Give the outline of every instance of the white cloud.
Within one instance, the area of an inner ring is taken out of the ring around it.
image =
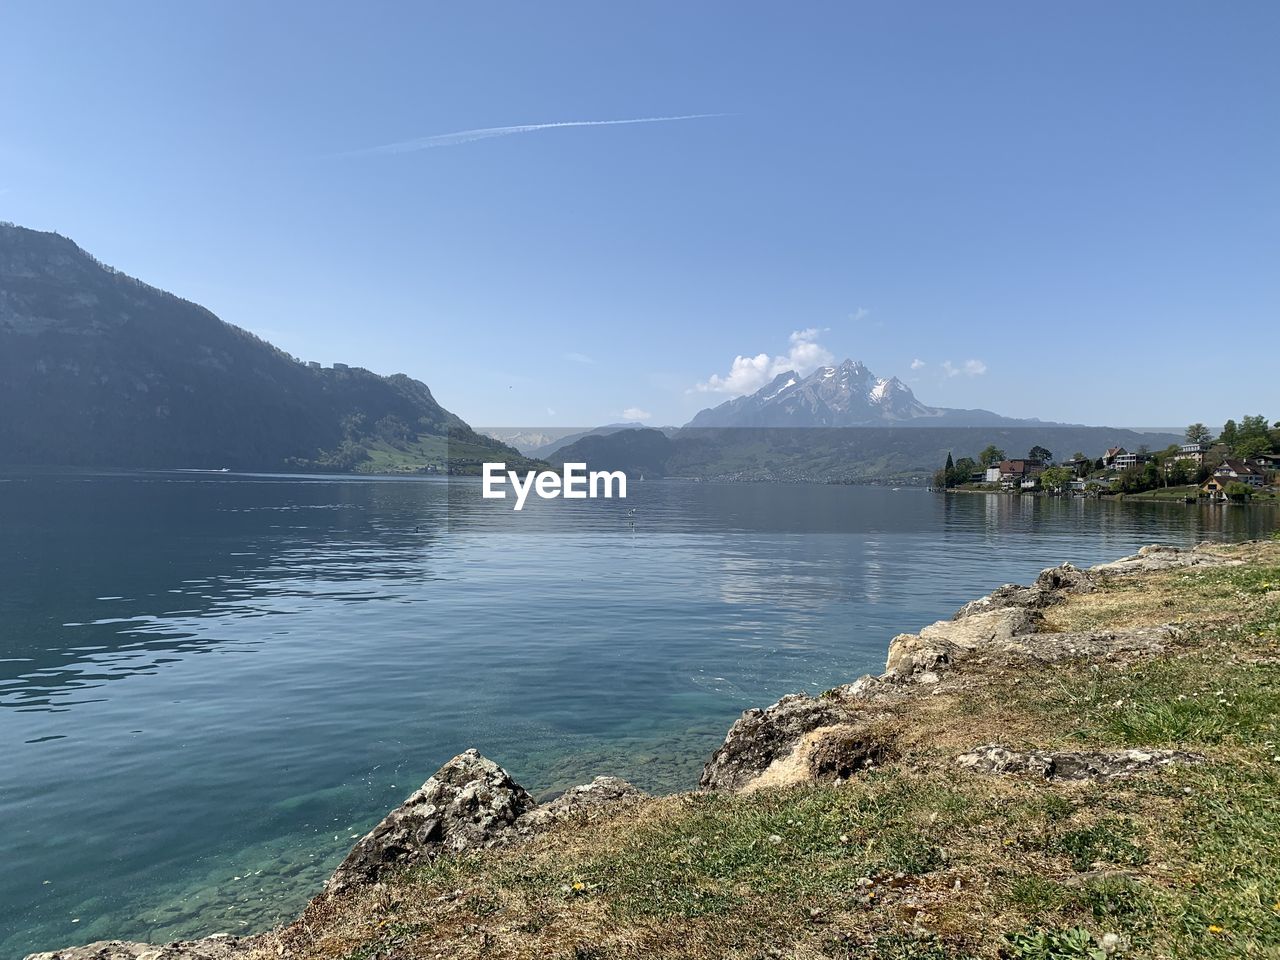
[[[651,412],[635,407],[629,407],[622,412],[623,420],[632,421],[642,421],[650,419],[652,416]]]
[[[976,359],[971,359],[958,366],[954,364],[949,360],[943,362],[941,366],[947,377],[952,377],[960,375],[975,376],[984,375],[987,371],[987,365],[983,361]]]
[[[763,352],[753,357],[739,355],[734,358],[728,373],[723,376],[714,373],[706,380],[695,385],[695,391],[721,393],[737,396],[754,392],[783,372],[794,371],[804,376],[821,366],[832,364],[834,356],[816,340],[822,331],[815,328],[794,331],[791,336],[788,354],[773,356]]]
[[[339,156],[360,156],[398,154],[442,147],[454,146],[480,140],[517,134],[575,127],[590,127],[668,122],[723,117],[729,114],[714,113],[708,114],[669,116],[610,120],[572,121],[479,128],[429,136],[351,151]]]
[[[556,414],[555,410],[552,408],[548,407],[547,410],[547,414],[550,416],[555,416]]]
[[[912,360],[910,367],[913,370],[918,370],[923,368],[927,365],[926,362],[918,358]]]
[[[870,316],[871,311],[863,307],[858,307],[855,313],[850,315],[850,319],[854,322],[858,322],[863,320]]]
[[[566,360],[583,364],[593,364],[594,360],[590,357],[580,352],[567,352],[562,356]]]

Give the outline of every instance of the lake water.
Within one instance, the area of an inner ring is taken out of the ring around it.
[[[633,483],[627,501],[532,502],[521,514],[479,498],[478,483],[441,481],[178,474],[0,476],[0,957],[106,938],[153,939],[256,930],[293,915],[318,888],[355,839],[451,756],[474,745],[540,796],[609,772],[656,791],[688,788],[738,712],[796,690],[818,691],[881,668],[890,637],[948,615],[966,600],[1065,560],[1088,564],[1130,553],[1144,543],[1242,539],[1276,528],[1275,510],[961,495],[865,487]]]

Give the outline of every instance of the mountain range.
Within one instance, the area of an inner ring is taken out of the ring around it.
[[[1160,448],[1180,439],[1176,434],[1074,425],[1006,417],[987,410],[932,407],[921,402],[901,379],[876,377],[862,362],[847,360],[837,365],[822,366],[807,376],[785,371],[759,390],[701,411],[679,430],[599,430],[566,439],[541,455],[554,462],[585,462],[593,468],[699,480],[860,482],[878,480],[919,483],[942,465],[948,455],[974,457],[990,443],[1017,458],[1039,445],[1066,457],[1078,451],[1096,456],[1110,446]]]
[[[481,460],[525,461],[513,448],[478,433],[436,401],[426,384],[402,374],[383,377],[361,368],[303,363],[241,328],[225,323],[207,309],[110,269],[61,235],[0,223],[0,464],[191,468],[475,472]]]
[[[861,361],[847,360],[837,366],[823,366],[804,378],[794,371],[783,372],[755,393],[738,397],[698,413],[686,426],[696,428],[729,427],[985,426],[1006,425],[1038,425],[1042,421],[1008,418],[986,410],[931,407],[920,402],[909,387],[896,377],[878,378]]]
[[[639,429],[585,437],[547,456],[552,463],[581,462],[596,470],[620,470],[653,478],[670,477],[699,480],[767,482],[776,481],[853,483],[883,481],[899,483],[923,483],[948,457],[975,457],[990,444],[1014,458],[1028,456],[1033,447],[1045,447],[1062,459],[1080,452],[1095,457],[1111,446],[1159,449],[1182,439],[1175,434],[1143,433],[1119,428],[1052,425],[1028,425],[1016,423],[985,426],[941,426],[937,425],[824,427],[685,427],[670,435],[655,429]]]
[[[496,431],[501,439],[481,434],[437,402],[427,385],[404,374],[382,376],[358,367],[305,363],[244,330],[226,323],[205,308],[108,268],[65,237],[0,223],[0,465],[400,472],[476,473],[484,461],[506,461],[509,467],[527,469],[539,459],[636,470],[647,475],[749,480],[797,479],[850,481],[928,476],[949,453],[972,455],[991,442],[1018,456],[1035,444],[1062,452],[1164,446],[1176,436],[1018,420],[982,410],[958,410],[926,406],[897,378],[880,378],[852,359],[805,376],[784,372],[762,389],[700,412],[683,428],[652,429],[629,423],[575,431],[559,429]]]
[[[1078,451],[1096,455],[1111,446],[1160,448],[1180,439],[1178,434],[1075,425],[1007,417],[987,410],[932,407],[921,402],[901,379],[877,377],[862,362],[851,360],[821,367],[804,377],[795,371],[784,371],[759,390],[699,412],[682,428],[619,430],[617,425],[564,438],[537,453],[554,463],[584,462],[594,469],[622,470],[651,477],[676,477],[701,480],[862,482],[881,480],[907,483],[924,481],[949,455],[974,457],[990,443],[1014,456],[1024,456],[1038,445],[1068,456]]]

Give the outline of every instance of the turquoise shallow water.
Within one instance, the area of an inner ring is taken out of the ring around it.
[[[650,789],[688,788],[738,712],[798,689],[820,690],[880,668],[890,636],[951,614],[963,601],[1058,562],[1098,563],[1154,541],[1178,544],[1255,536],[1276,526],[1275,510],[932,494],[863,487],[633,483],[628,500],[533,503],[522,515],[481,500],[471,482],[178,474],[6,475],[0,482],[0,957],[109,937],[155,939],[262,928],[295,912],[320,885],[353,840],[453,754],[471,745],[499,761],[535,793],[548,794],[601,773],[620,774]]]

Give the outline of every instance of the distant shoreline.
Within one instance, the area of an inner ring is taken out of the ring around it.
[[[984,489],[963,486],[948,488],[930,488],[930,492],[946,494],[974,494],[1015,497],[1034,497],[1047,499],[1076,500],[1130,501],[1173,504],[1188,506],[1206,505],[1213,506],[1280,506],[1280,495],[1268,492],[1254,495],[1247,501],[1226,501],[1197,496],[1193,502],[1185,502],[1185,495],[1174,494],[1160,495],[1164,488],[1137,493],[1105,492],[1092,496],[1054,494],[1043,490],[1033,491]]]

